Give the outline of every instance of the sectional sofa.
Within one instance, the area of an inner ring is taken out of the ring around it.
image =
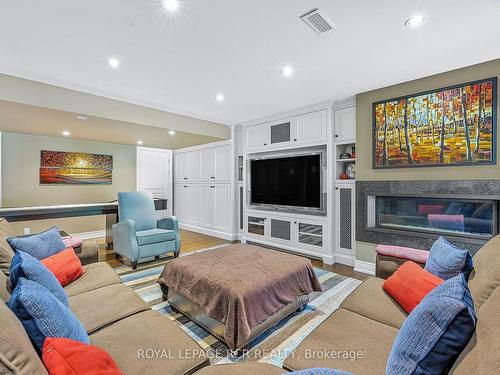
[[[399,307],[382,289],[383,278],[371,277],[365,281],[351,294],[346,298],[340,307],[302,342],[292,355],[285,360],[285,368],[289,370],[299,370],[315,366],[335,368],[358,375],[367,374],[384,374],[388,357],[397,334],[407,315]],[[484,245],[473,258],[475,269],[470,278],[469,285],[474,301],[478,319],[476,333],[451,371],[454,375],[471,374],[483,375],[499,373],[500,367],[500,236],[497,236]],[[387,276],[403,262],[399,259],[384,258],[378,258],[377,269],[381,275]]]

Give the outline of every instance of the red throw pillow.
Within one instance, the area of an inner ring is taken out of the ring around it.
[[[77,256],[73,248],[70,247],[58,253],[44,259],[41,262],[52,272],[63,287],[67,285],[71,282],[79,278],[84,272],[80,259]]]
[[[86,344],[73,340],[65,338],[49,338],[45,340],[42,352],[42,360],[50,375],[123,375],[111,356],[102,349],[95,346]]]
[[[416,262],[408,261],[399,267],[394,274],[389,277],[383,284],[383,289],[409,314],[428,293],[444,281],[421,267]]]

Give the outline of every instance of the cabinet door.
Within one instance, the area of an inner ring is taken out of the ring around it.
[[[198,151],[192,151],[187,153],[187,180],[191,182],[200,180],[200,152]]]
[[[248,235],[258,237],[263,239],[266,238],[267,234],[266,225],[266,218],[259,216],[251,214],[247,216],[247,231]]]
[[[345,109],[336,110],[334,116],[334,141],[337,142],[343,141],[354,140],[356,135],[356,111],[355,107],[343,108]]]
[[[220,185],[213,185],[213,189],[215,190],[214,198],[214,229],[223,232],[231,232],[232,213],[231,206],[231,184],[222,184]]]
[[[180,222],[184,223],[185,219],[187,200],[187,185],[176,185],[174,191],[174,214],[176,215]]]
[[[215,169],[215,173],[211,176],[218,181],[226,181],[230,180],[230,160],[231,162],[230,147],[228,146],[221,146],[223,147],[218,147],[214,149]]]
[[[348,255],[354,255],[354,236],[355,226],[354,215],[355,211],[354,207],[355,201],[355,191],[354,184],[336,184],[334,192],[335,204],[335,232],[334,236],[335,240],[335,252]]]
[[[189,224],[197,225],[199,221],[200,211],[200,185],[188,185],[187,190],[186,198],[186,202],[185,222]]]
[[[269,124],[270,140],[269,144],[272,146],[282,146],[288,143],[292,143],[296,141],[294,134],[295,134],[295,120],[290,120],[286,121],[283,121],[276,123]]]
[[[178,183],[184,183],[187,178],[187,154],[185,153],[179,153],[174,156],[175,162],[175,182]]]
[[[278,242],[286,244],[292,244],[293,240],[293,229],[294,221],[290,220],[280,217],[271,217],[269,220],[269,239],[274,242]]]
[[[246,151],[252,151],[266,149],[268,146],[268,134],[269,128],[267,124],[261,124],[263,125],[258,125],[247,127],[245,129],[245,139]]]
[[[297,143],[304,144],[312,143],[317,142],[326,141],[327,135],[327,119],[325,110],[320,111],[296,117],[296,135]]]
[[[200,191],[200,206],[199,225],[210,228],[214,227],[215,207],[214,202],[215,194],[215,190],[212,185],[202,185],[199,187]]]
[[[215,177],[215,148],[209,148],[200,151],[200,179],[203,181],[212,181]]]
[[[297,242],[299,246],[311,249],[317,251],[325,248],[325,240],[326,238],[325,227],[323,223],[304,220],[296,220]]]

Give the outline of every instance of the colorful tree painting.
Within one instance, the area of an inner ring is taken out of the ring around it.
[[[472,83],[375,103],[373,104],[374,118],[374,168],[420,166],[455,165],[474,164],[478,163],[491,164],[495,161],[496,101],[496,77]]]

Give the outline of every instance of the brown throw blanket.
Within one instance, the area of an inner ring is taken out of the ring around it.
[[[158,282],[170,288],[186,297],[203,308],[208,315],[225,325],[225,341],[232,350],[240,348],[247,343],[253,328],[302,295],[321,291],[321,287],[310,261],[301,257],[250,245],[237,244],[226,247],[185,256],[169,262],[160,276]]]

